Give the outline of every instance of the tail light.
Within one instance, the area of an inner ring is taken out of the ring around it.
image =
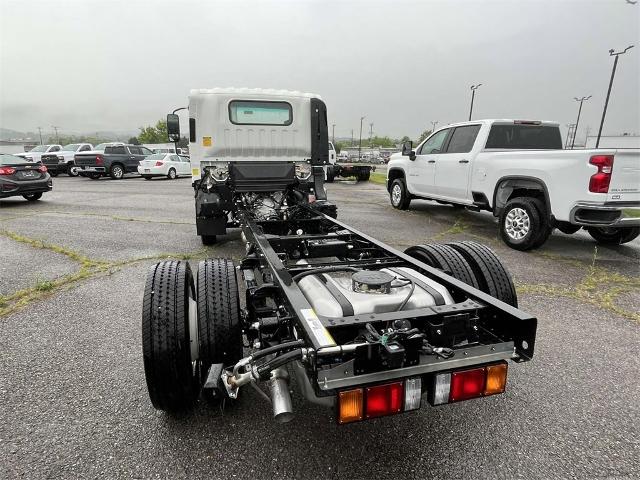
[[[42,173],[46,173],[47,171],[47,167],[45,165],[41,165],[38,167],[38,171]]]
[[[15,173],[15,168],[9,167],[0,167],[0,175],[11,175]]]
[[[435,377],[430,402],[434,405],[438,405],[498,394],[504,393],[506,388],[507,370],[508,370],[506,361],[496,364],[483,367],[456,371],[438,374]]]
[[[163,166],[164,164],[164,162],[162,161],[156,161],[155,165],[156,167]]]
[[[338,420],[340,424],[353,422],[361,420],[390,415],[419,408],[422,394],[420,376],[391,383],[339,392],[338,397]]]
[[[103,165],[104,161],[103,157],[100,155],[96,155],[96,165]]]
[[[590,158],[589,163],[596,166],[598,168],[598,172],[591,176],[589,184],[589,191],[593,193],[608,193],[614,161],[614,157],[611,155],[595,155]]]

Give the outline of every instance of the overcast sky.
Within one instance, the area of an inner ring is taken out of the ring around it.
[[[373,121],[374,134],[415,137],[435,120],[441,123],[467,120],[469,109],[471,84],[483,83],[476,95],[474,118],[546,119],[574,123],[578,106],[573,97],[593,95],[583,108],[580,137],[587,126],[596,134],[613,63],[607,51],[637,45],[620,59],[603,133],[640,132],[640,4],[632,5],[623,0],[570,1],[553,0],[445,1],[240,1],[40,0],[0,0],[0,127],[24,131],[57,124],[64,131],[135,130],[141,125],[153,123],[174,108],[186,105],[189,89],[228,86],[281,88],[319,93],[327,104],[331,123],[336,123],[336,136],[358,135],[360,115],[365,115],[365,133]]]

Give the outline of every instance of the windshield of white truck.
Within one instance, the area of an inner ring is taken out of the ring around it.
[[[562,149],[562,140],[558,126],[528,125],[492,125],[485,148],[490,149]]]

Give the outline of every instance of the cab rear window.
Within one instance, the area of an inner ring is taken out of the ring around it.
[[[562,140],[558,126],[530,125],[515,125],[492,125],[485,148],[490,149],[562,149]]]
[[[291,125],[293,120],[292,115],[292,108],[290,104],[286,102],[268,101],[244,101],[236,100],[229,103],[229,116],[231,123],[239,125],[277,125],[284,126]]]

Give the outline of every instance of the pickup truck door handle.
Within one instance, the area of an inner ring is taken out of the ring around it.
[[[463,159],[458,161],[462,164],[469,163],[469,160]]]
[[[428,163],[435,163],[435,160],[428,160]]]

